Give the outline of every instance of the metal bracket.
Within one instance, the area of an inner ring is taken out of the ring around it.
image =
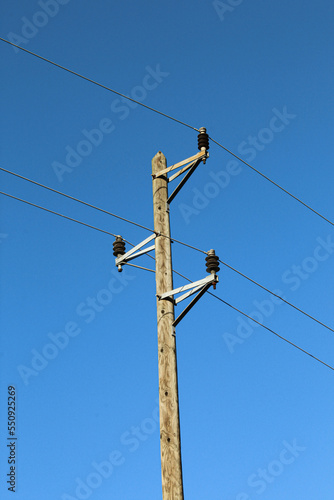
[[[152,175],[153,179],[163,176],[168,173],[180,167],[180,170],[174,174],[167,178],[167,182],[170,182],[185,172],[188,171],[187,173],[177,187],[169,197],[167,201],[168,206],[175,197],[189,178],[199,165],[201,161],[205,162],[209,155],[208,151],[203,148],[200,152],[178,163],[164,169],[157,173]]]
[[[212,285],[214,285],[219,282],[217,274],[211,274],[205,278],[181,287],[172,290],[161,295],[157,295],[158,300],[168,299],[172,299],[175,305],[197,292],[199,292],[183,311],[175,320],[172,326],[176,326],[208,289]],[[173,296],[186,290],[190,290],[185,293],[176,299],[175,300]]]
[[[190,177],[194,172],[203,159],[201,158],[194,162],[189,165],[189,169],[188,171],[181,181],[168,198],[167,200],[168,206],[171,202],[179,192],[184,185]],[[176,174],[175,174],[169,178],[169,182],[185,171],[186,170],[182,169]]]
[[[152,174],[153,178],[157,178],[161,176],[187,164],[195,161],[198,159],[202,159],[207,157],[209,153],[205,150],[201,150],[200,152],[184,160],[162,170],[155,174]],[[191,165],[187,165],[176,174],[169,179],[167,180],[169,181],[173,179],[178,175],[179,175],[191,167]]]
[[[176,327],[177,325],[190,310],[196,303],[204,294],[210,287],[212,283],[210,283],[205,285],[202,289],[193,299],[173,322],[173,327]]]
[[[206,163],[206,159],[210,156],[207,150],[209,149],[209,137],[207,133],[205,127],[201,127],[198,131],[199,132],[198,139],[198,147],[200,150],[200,152],[175,164],[163,169],[156,173],[152,174],[153,180],[163,176],[167,180],[167,184],[172,181],[182,174],[186,172],[187,173],[173,192],[167,199],[167,204],[169,205],[196,169],[201,162]],[[168,176],[169,173],[176,169],[180,169],[178,171],[169,177]]]
[[[155,245],[150,246],[145,249],[138,251],[141,248],[150,241],[155,238],[156,238],[157,234],[155,232],[154,234],[150,236],[140,243],[134,247],[129,251],[123,255],[115,259],[115,262],[116,266],[120,266],[134,259],[155,249]]]

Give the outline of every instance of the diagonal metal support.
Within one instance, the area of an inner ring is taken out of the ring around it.
[[[173,323],[173,327],[176,327],[177,325],[185,316],[205,293],[210,287],[212,283],[209,283],[205,285],[202,289],[193,299],[180,314],[175,320]]]
[[[163,177],[170,172],[174,170],[179,168],[179,170],[168,178],[167,179],[168,183],[172,181],[184,173],[187,172],[179,184],[168,198],[167,201],[167,207],[176,196],[199,165],[203,161],[204,164],[209,155],[208,151],[203,147],[200,152],[182,161],[164,169],[160,170],[158,173],[152,174],[153,178]]]
[[[190,177],[194,172],[200,163],[201,163],[202,159],[199,159],[190,166],[190,170],[188,170],[187,174],[186,174],[178,185],[168,198],[166,203],[170,204],[171,202],[179,192],[184,185],[188,180]],[[182,173],[183,173],[183,169],[181,169],[181,171],[169,178],[169,182]]]
[[[208,156],[208,151],[204,150],[178,163],[159,171],[158,173],[152,175],[154,179],[160,177],[164,176],[165,174],[170,172],[189,163],[190,164],[183,168],[182,170],[183,172],[190,168],[191,167],[193,162],[199,159],[203,160],[204,159]]]
[[[198,164],[203,160],[201,159],[195,161],[190,163],[184,167],[179,170],[179,171],[172,175],[168,178],[168,182],[170,182],[177,178],[177,177],[181,175],[185,172],[190,169],[198,162]]]
[[[218,277],[213,274],[208,275],[210,276],[205,277],[205,278],[192,283],[187,284],[167,292],[163,293],[162,295],[158,295],[158,300],[161,300],[172,297],[177,294],[197,287],[201,287],[207,284],[208,283],[218,282]],[[182,297],[181,295],[180,299],[183,300]]]
[[[185,299],[194,294],[198,291],[202,289],[204,285],[200,285],[187,292],[181,296],[174,300],[175,305],[176,305]]]
[[[211,285],[215,285],[218,281],[218,276],[214,274],[211,274],[205,278],[181,287],[172,290],[161,295],[157,295],[159,301],[164,299],[168,300],[172,300],[175,305],[192,295],[199,291],[199,292],[193,299],[185,308],[183,311],[173,323],[174,328],[190,310],[208,289]],[[176,299],[174,299],[174,295],[184,292],[185,291],[187,292]]]
[[[129,251],[123,255],[117,258],[116,258],[115,262],[116,266],[124,264],[129,261],[134,259],[155,249],[155,245],[150,246],[145,249],[138,251],[136,250],[138,250],[157,236],[156,234],[153,234],[140,243],[134,247]]]

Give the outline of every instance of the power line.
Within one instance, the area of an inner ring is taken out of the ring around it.
[[[102,212],[124,221],[154,233],[154,230],[146,227],[135,222],[122,217],[100,208],[76,198],[44,185],[8,170],[0,167],[0,171],[1,170],[23,179],[44,188],[85,205]],[[0,194],[4,195],[30,205],[48,212],[62,217],[68,219],[86,226],[116,237],[118,235],[103,230],[77,220],[59,213],[22,199],[1,191],[0,190]],[[173,241],[197,251],[206,254],[206,252],[191,245],[180,241],[173,238],[169,238]],[[133,246],[133,244],[124,239],[128,243]],[[165,235],[159,235],[163,237],[168,237]]]
[[[210,292],[207,292],[211,295],[229,307],[233,309],[241,314],[264,328],[275,335],[279,338],[284,341],[311,357],[329,368],[334,371],[334,367],[326,363],[310,353],[292,342],[287,339],[268,327],[259,322],[239,309],[233,306],[219,297],[215,295]]]
[[[209,252],[200,249],[196,247],[171,237],[172,238],[170,238],[172,242],[175,242],[182,245],[192,249],[196,251],[207,255],[208,253]],[[160,236],[166,237],[168,237],[164,235],[162,235]]]
[[[0,166],[0,170],[31,183],[67,198],[106,214],[124,221],[153,233],[153,230],[145,226],[120,216],[96,206],[74,197],[66,194],[50,187],[28,178],[4,168]],[[276,297],[280,299],[288,305],[334,333],[334,329],[333,329],[327,325],[309,314],[273,292],[267,288],[223,261],[219,259],[220,263],[232,270],[254,284]],[[181,241],[174,238],[169,238],[173,241],[194,250],[207,255],[207,252],[187,243]],[[43,209],[42,207],[26,202],[26,203]],[[167,237],[165,234],[160,236]],[[48,208],[43,210],[48,211]],[[24,202],[24,200],[19,200]],[[51,211],[50,211],[52,213],[56,213]],[[66,217],[70,219],[72,218]]]
[[[26,177],[4,168],[0,166],[0,170],[31,183],[55,193],[89,207],[106,214],[119,219],[148,231],[154,234],[154,230],[147,227],[138,223],[120,216],[96,206],[74,197],[57,190],[45,185]],[[189,244],[185,243],[173,238],[169,238],[173,241],[183,245],[199,252],[206,254],[206,252],[200,249]],[[165,235],[160,235],[164,237],[169,237]]]
[[[253,321],[267,330],[275,335],[282,340],[286,342],[314,359],[328,367],[334,371],[334,367],[326,363],[310,353],[277,333],[268,327],[264,325],[245,313],[237,308],[233,306],[216,295],[211,292],[207,292],[212,296],[231,308]],[[177,271],[173,269],[173,272],[177,274],[181,277],[185,279],[189,282],[193,282],[191,280],[182,274]],[[154,258],[151,255],[150,257]]]
[[[241,314],[250,319],[283,340],[301,351],[333,370],[334,368],[313,355],[272,330],[248,315],[237,308],[228,303],[219,297],[215,295],[210,292],[207,292],[211,295],[226,305],[232,308]],[[66,219],[101,232],[115,237],[117,236],[113,233],[109,232],[75,219],[45,208],[33,203],[27,201],[9,194],[0,191],[0,195],[1,194],[16,200],[27,204],[43,210]],[[188,281],[191,282],[189,279],[177,271],[173,270],[174,272]],[[147,255],[150,257],[155,260],[153,256]],[[148,269],[144,269],[153,272],[155,271]],[[325,325],[322,325],[329,329],[331,329]],[[133,246],[129,241],[128,243]]]
[[[37,54],[11,42],[1,37],[0,40],[34,56],[48,63],[66,71],[85,80],[113,93],[138,104],[154,112],[172,120],[198,132],[198,129],[184,122],[140,102],[102,84],[80,74],[74,71]],[[257,173],[291,197],[308,209],[333,226],[334,226],[334,223],[284,188],[264,174],[227,148],[210,136],[209,135],[210,140],[234,157],[243,163]]]
[[[87,206],[96,210],[102,212],[111,216],[132,224],[149,231],[155,232],[149,228],[133,221],[131,221],[123,217],[117,215],[113,213],[98,207],[79,199],[72,196],[66,194],[57,190],[40,183],[28,178],[6,169],[0,166],[0,170],[27,181],[50,191],[58,194],[62,196],[70,199]]]
[[[334,334],[334,329],[325,324],[304,311],[288,301],[279,295],[273,292],[267,288],[246,275],[236,269],[228,264],[219,259],[219,262],[254,284],[261,288],[272,295],[278,298],[296,310],[300,312],[314,321],[333,332]]]
[[[223,149],[237,159],[243,163],[261,176],[277,187],[285,193],[300,203],[308,209],[314,213],[333,226],[334,226],[333,222],[325,217],[317,211],[304,202],[284,188],[264,174],[251,165],[240,157],[224,146],[211,137],[209,137],[214,143]]]
[[[315,318],[311,316],[304,311],[298,308],[284,299],[278,295],[275,294],[261,285],[252,280],[238,271],[234,269],[230,266],[226,264],[227,266],[251,281],[270,293],[280,299],[300,312],[304,314],[324,327],[334,332],[334,330],[323,323],[319,321]],[[185,279],[189,282],[191,282],[191,280],[185,276],[175,270],[173,270],[174,273]],[[222,301],[219,297],[210,292],[207,292],[211,295]],[[152,256],[148,255],[149,257],[153,258]],[[254,319],[252,318],[250,317],[250,319]],[[223,263],[222,261],[219,262]]]
[[[220,263],[227,267],[249,281],[269,293],[296,310],[303,314],[310,319],[311,319],[330,331],[334,333],[334,329],[330,327],[316,318],[300,308],[296,306],[290,302],[259,283],[238,270],[220,259],[218,259]],[[179,240],[171,238],[171,240],[207,255],[209,253],[205,251],[191,245],[189,245]],[[177,272],[182,278],[189,279],[184,276]]]
[[[22,202],[45,211],[64,218],[68,220],[72,221],[85,226],[96,230],[109,235],[116,237],[116,235],[112,233],[107,231],[88,224],[75,219],[64,215],[46,208],[14,196],[7,193],[3,192],[0,191],[0,194],[4,195],[11,198]]]
[[[334,329],[330,327],[316,318],[311,315],[282,297],[259,283],[238,270],[220,259],[218,259],[220,263],[232,270],[249,281],[277,298],[278,298],[291,307],[303,314],[310,319],[311,319],[330,331],[334,333]],[[185,243],[172,237],[171,240],[176,242],[184,246],[186,246],[197,251],[207,255],[208,252],[200,249],[191,245]],[[178,274],[186,279],[187,279],[179,273]]]
[[[26,49],[7,40],[1,37],[0,36],[0,40],[21,50],[31,55],[59,68],[83,79],[113,93],[133,102],[158,114],[170,119],[198,132],[198,129],[186,123],[175,118],[145,104],[119,92],[76,72],[57,63]]]

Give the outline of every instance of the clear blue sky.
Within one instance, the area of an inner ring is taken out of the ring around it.
[[[117,275],[112,252],[112,237],[1,195],[0,247],[1,257],[1,404],[0,498],[13,498],[7,487],[7,386],[17,387],[16,500],[70,500],[76,499],[155,500],[161,497],[160,454],[157,415],[158,381],[155,285],[154,274],[131,267]],[[205,125],[210,135],[334,222],[333,193],[333,78],[334,2],[242,0],[219,2],[195,0],[161,2],[128,0],[123,2],[59,0],[14,2],[2,0],[0,10],[0,36],[199,128]],[[179,391],[185,500],[333,500],[333,371],[248,320],[207,294],[177,328]],[[171,164],[197,153],[197,132],[121,99],[113,94],[0,41],[1,65],[1,139],[0,166],[152,228],[151,158],[161,149]],[[172,236],[204,250],[215,249],[220,258],[333,328],[334,272],[334,228],[211,142],[209,160],[199,168],[171,205]],[[268,294],[222,265],[217,295],[330,365],[334,365],[334,334]],[[150,233],[2,172],[0,190],[116,234],[137,244]],[[173,267],[193,280],[205,277],[204,255],[173,243]],[[136,264],[150,266],[154,262],[143,256]],[[185,283],[176,276],[175,287]]]

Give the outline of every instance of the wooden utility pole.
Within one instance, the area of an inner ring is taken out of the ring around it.
[[[174,302],[169,298],[162,300],[157,300],[158,350],[159,378],[160,441],[163,500],[183,500],[183,490],[180,433],[177,373],[176,342],[173,324],[174,318]],[[162,152],[158,152],[152,160],[153,192],[154,230],[158,234],[155,241],[156,275],[156,292],[158,296],[173,289],[172,265],[170,231],[169,214],[167,203],[168,195],[168,187],[167,176],[153,178],[155,174],[167,167],[166,159]]]

